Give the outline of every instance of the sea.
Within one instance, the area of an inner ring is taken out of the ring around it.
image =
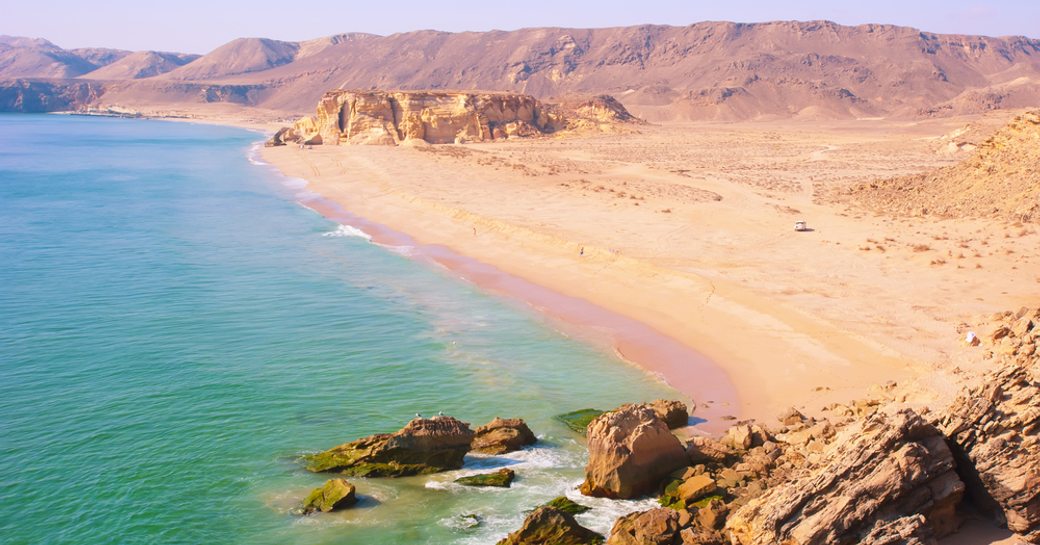
[[[561,494],[594,508],[577,519],[603,533],[619,514],[653,505],[653,500],[617,501],[582,498],[577,491],[586,458],[584,439],[553,419],[556,414],[585,407],[606,408],[678,394],[658,380],[617,358],[608,348],[580,341],[521,301],[487,293],[450,271],[373,242],[363,230],[326,219],[304,205],[315,197],[302,180],[288,179],[256,158],[258,133],[232,128],[153,120],[0,114],[0,542],[7,544],[492,544],[520,526],[528,510]],[[308,492],[331,476],[304,471],[299,457],[370,434],[396,431],[417,413],[460,417],[475,428],[497,416],[524,418],[540,439],[534,447],[502,456],[468,455],[463,470],[399,479],[353,479],[361,501],[353,510],[309,516],[291,514]],[[509,489],[468,488],[453,483],[454,478],[509,466],[518,478]]]

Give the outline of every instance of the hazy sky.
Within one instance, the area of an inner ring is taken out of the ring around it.
[[[385,1],[215,0],[146,1],[136,0],[86,1],[38,0],[10,2],[0,10],[0,34],[44,37],[65,48],[100,46],[137,50],[146,49],[204,53],[236,37],[255,36],[297,41],[344,32],[394,33],[422,29],[451,31],[509,29],[537,26],[592,27],[621,26],[648,23],[683,25],[706,20],[755,21],[829,19],[843,24],[888,23],[911,26],[932,32],[1040,37],[1040,0],[860,0],[852,1],[830,0],[603,0],[571,3],[561,0]]]

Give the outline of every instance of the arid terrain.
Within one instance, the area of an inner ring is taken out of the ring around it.
[[[703,22],[685,26],[646,25],[597,29],[550,28],[454,33],[425,30],[381,36],[353,32],[294,43],[263,38],[239,38],[201,56],[159,52],[92,49],[66,50],[42,39],[0,37],[0,111],[46,111],[83,108],[127,108],[144,111],[164,110],[180,104],[231,103],[297,114],[309,112],[325,91],[336,88],[474,90],[520,92],[545,100],[587,94],[613,94],[633,113],[649,120],[848,119],[875,116],[914,118],[959,115],[1035,105],[1040,97],[1040,41],[1030,38],[938,34],[907,27],[873,24],[846,26],[826,21],[778,21],[762,23]]]

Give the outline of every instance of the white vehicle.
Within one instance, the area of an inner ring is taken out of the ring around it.
[[[808,227],[806,221],[802,220],[804,221],[796,221],[794,227],[795,231],[800,232],[808,231]]]

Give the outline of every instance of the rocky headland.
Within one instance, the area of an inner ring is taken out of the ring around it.
[[[565,131],[594,130],[610,130],[619,124],[640,122],[612,97],[600,96],[570,103],[570,108],[552,104],[545,104],[529,95],[508,93],[425,91],[333,90],[325,93],[319,102],[315,116],[305,117],[277,132],[267,144],[273,146],[295,143],[313,145],[365,144],[396,145],[407,142],[437,144],[480,142],[544,136]]]

